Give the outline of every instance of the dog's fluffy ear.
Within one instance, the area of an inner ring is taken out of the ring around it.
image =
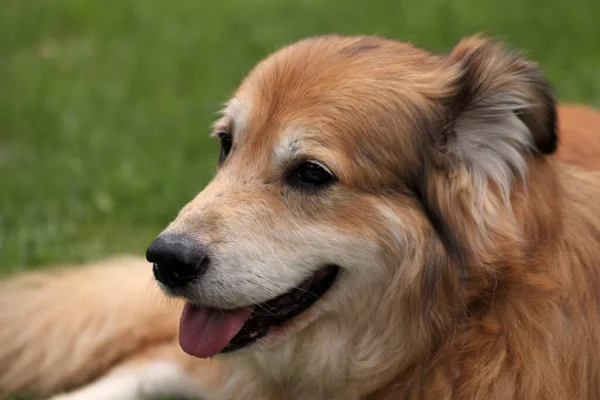
[[[524,59],[520,53],[508,49],[502,44],[476,36],[460,41],[448,56],[459,63],[461,71],[457,83],[457,94],[454,100],[455,123],[471,129],[456,139],[469,140],[468,133],[472,132],[478,138],[486,134],[476,131],[477,123],[492,123],[503,127],[503,123],[511,125],[510,117],[514,114],[524,123],[521,127],[523,138],[517,138],[515,133],[509,134],[510,139],[516,139],[523,143],[529,142],[536,151],[545,154],[552,154],[557,148],[557,134],[556,107],[553,91],[537,65]],[[498,132],[498,135],[507,134],[509,132]],[[455,128],[459,134],[460,126]],[[497,140],[491,137],[487,140]]]
[[[557,144],[555,103],[552,90],[537,66],[498,43],[478,37],[462,40],[446,58],[457,71],[453,94],[448,100],[445,124],[435,132],[435,155],[421,192],[434,226],[448,247],[461,255],[485,252],[483,244],[498,240],[476,240],[485,236],[491,236],[500,229],[497,219],[502,217],[502,209],[508,210],[514,180],[526,178],[528,157],[555,152]]]
[[[461,40],[448,56],[460,66],[454,96],[450,101],[448,123],[445,129],[447,150],[460,161],[464,162],[473,173],[482,174],[481,179],[491,178],[506,191],[514,174],[524,178],[526,171],[524,156],[532,153],[551,154],[557,149],[557,134],[556,107],[552,89],[536,65],[522,58],[520,54],[510,51],[500,44],[478,37]]]

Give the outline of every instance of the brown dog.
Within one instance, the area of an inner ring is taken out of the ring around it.
[[[213,181],[187,205],[148,249],[147,257],[164,293],[185,301],[178,331],[176,319],[182,305],[177,299],[170,303],[149,292],[150,265],[138,259],[118,259],[85,268],[28,274],[1,284],[0,294],[0,387],[11,390],[28,388],[44,394],[89,384],[59,399],[137,399],[167,393],[218,399],[600,399],[600,175],[553,159],[558,142],[555,100],[538,67],[495,43],[479,38],[464,39],[446,57],[386,38],[329,36],[308,39],[284,48],[257,65],[231,98],[214,130],[222,145],[219,171]],[[576,143],[600,130],[597,113],[566,107],[560,117],[567,139],[559,157],[579,164],[599,165]]]

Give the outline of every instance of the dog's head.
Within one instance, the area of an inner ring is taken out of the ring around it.
[[[447,56],[439,56],[386,38],[329,36],[309,39],[288,46],[256,65],[227,104],[214,127],[214,136],[221,141],[218,172],[212,182],[192,200],[149,248],[148,259],[154,263],[155,275],[168,293],[187,299],[181,326],[181,344],[187,352],[202,357],[244,348],[272,348],[287,342],[310,341],[328,346],[328,358],[339,357],[335,341],[344,341],[343,347],[353,346],[355,361],[387,355],[365,350],[366,343],[378,343],[398,359],[416,353],[451,312],[452,302],[441,302],[456,293],[470,266],[487,264],[495,251],[515,240],[519,233],[513,217],[513,191],[525,180],[532,164],[556,148],[555,111],[552,93],[537,67],[493,42],[478,38],[464,40]]]

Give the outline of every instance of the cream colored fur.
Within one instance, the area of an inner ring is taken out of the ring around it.
[[[169,301],[158,291],[146,261],[137,257],[130,256],[110,259],[80,268],[73,266],[57,267],[49,271],[29,273],[12,280],[0,282],[0,367],[0,388],[11,390],[27,389],[47,394],[59,388],[79,385],[104,373],[115,364],[164,342],[176,339],[178,315],[180,307],[177,302]]]

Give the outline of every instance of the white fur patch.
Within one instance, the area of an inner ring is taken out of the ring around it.
[[[120,368],[115,370],[94,382],[75,391],[53,397],[49,400],[143,400],[159,398],[162,396],[173,395],[187,399],[204,400],[209,400],[208,396],[194,378],[184,372],[175,364],[169,361],[155,361],[150,363]]]
[[[510,188],[515,178],[520,178],[524,183],[527,172],[527,165],[524,154],[533,148],[533,139],[530,130],[516,114],[528,108],[529,104],[518,98],[505,95],[501,96],[493,96],[489,99],[482,101],[474,108],[465,112],[456,122],[455,129],[457,137],[449,150],[465,163],[470,171],[476,191],[478,200],[482,199],[487,188],[488,179],[495,182],[501,190],[504,201],[508,203],[510,194]]]
[[[251,102],[247,100],[242,101],[241,99],[234,97],[228,101],[222,109],[218,113],[224,117],[215,123],[213,127],[216,127],[223,123],[224,120],[229,120],[233,125],[236,137],[243,134],[247,121],[251,106]]]
[[[273,154],[273,162],[275,166],[283,165],[298,156],[302,151],[300,137],[299,133],[295,130],[291,129],[283,132],[282,137],[279,143],[274,147]]]

